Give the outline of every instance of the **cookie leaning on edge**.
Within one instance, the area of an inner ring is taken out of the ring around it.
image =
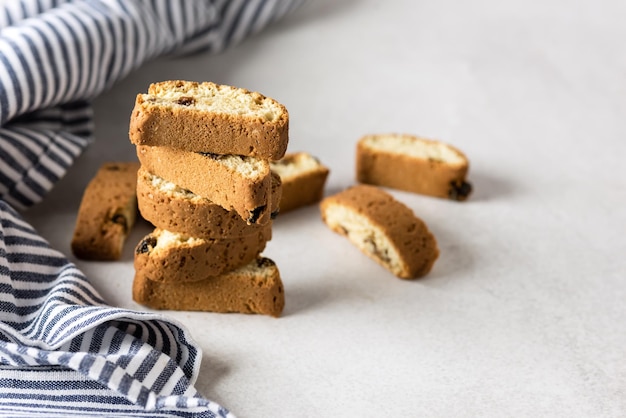
[[[222,238],[233,238],[248,235],[259,231],[265,225],[249,224],[234,211],[229,211],[207,199],[182,188],[177,185],[140,168],[138,173],[137,190],[138,209],[143,218],[158,228],[189,235],[194,237],[211,239]],[[272,172],[270,208],[272,218],[278,214],[282,190],[280,177]]]
[[[86,260],[98,260],[105,261],[116,260],[120,258],[128,235],[135,222],[137,214],[136,181],[139,162],[110,162],[102,164],[94,177],[88,184],[84,192],[79,208],[71,245],[72,252],[78,258]]]
[[[132,292],[135,302],[154,309],[185,311],[201,311],[221,313],[239,313],[262,314],[277,317],[281,315],[285,302],[284,290],[279,271],[275,263],[270,258],[260,257],[248,264],[237,269],[221,275],[190,283],[166,283],[154,281],[140,271],[135,274]]]
[[[280,176],[283,185],[282,196],[280,203],[280,210],[282,214],[307,205],[319,202],[323,196],[325,183],[329,173],[329,169],[321,163],[318,159],[307,153],[303,152],[286,154],[281,160],[272,162],[270,164],[271,169]]]
[[[288,139],[289,115],[284,105],[259,93],[240,88],[208,82],[201,83],[189,81],[174,80],[151,84],[147,94],[138,94],[131,116],[129,134],[131,142],[137,145],[166,146],[178,148],[186,151],[219,154],[236,154],[274,160],[280,159],[287,149]]]
[[[465,180],[470,165],[465,155],[459,150],[443,142],[421,138],[412,135],[392,134],[366,135],[358,141],[356,155],[356,180],[362,183],[388,187],[405,191],[460,201],[466,200],[472,191],[472,185]]]
[[[436,240],[423,221],[414,215],[413,211],[389,194],[374,186],[364,185],[357,185],[324,199],[320,204],[322,219],[330,229],[344,236],[365,254],[400,278],[413,279],[426,275],[431,269],[439,254]]]
[[[198,195],[210,200],[228,210],[235,210],[248,224],[267,224],[271,218],[271,174],[269,162],[258,158],[233,155],[206,154],[186,151],[168,147],[140,145],[136,147],[139,160],[144,168],[150,172]]]

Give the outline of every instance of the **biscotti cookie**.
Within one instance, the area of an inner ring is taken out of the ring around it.
[[[123,247],[129,232],[135,222],[137,214],[136,183],[139,162],[109,162],[102,165],[85,189],[79,208],[71,245],[72,252],[78,258],[88,260],[118,260],[121,256]]]
[[[143,167],[150,172],[198,195],[210,200],[228,210],[234,210],[249,224],[265,224],[269,222],[271,217],[270,199],[271,189],[271,173],[268,161],[252,157],[244,157],[236,155],[228,155],[206,154],[185,151],[167,147],[138,145],[137,150],[137,155]]]
[[[189,283],[167,283],[154,280],[143,271],[137,271],[134,278],[132,294],[135,302],[154,309],[184,311],[200,311],[222,313],[238,313],[263,314],[278,317],[282,312],[285,302],[285,298],[283,286],[278,268],[271,259],[260,257],[242,267],[224,274]]]
[[[257,257],[264,249],[272,234],[271,222],[255,233],[238,238],[226,239],[203,239],[156,228],[153,232],[144,237],[135,248],[134,266],[136,271],[141,271],[153,280],[178,283],[198,281],[208,277],[218,275],[246,264]]]
[[[286,154],[281,160],[270,163],[271,170],[279,175],[283,184],[282,196],[280,203],[280,212],[284,213],[308,205],[319,202],[323,196],[325,183],[330,170],[317,159],[308,153],[302,152]]]
[[[472,190],[471,184],[466,181],[466,177],[469,167],[468,159],[461,151],[449,145],[439,141],[425,139],[410,135],[392,134],[384,135],[368,135],[360,139],[357,145],[356,160],[356,176],[358,182],[387,187],[405,191],[460,201],[466,200]]]
[[[186,190],[171,182],[152,174],[142,167],[139,169],[137,183],[137,197],[139,211],[143,218],[158,228],[185,234],[193,237],[214,239],[219,238],[234,238],[258,232],[265,225],[253,224],[249,225],[235,211],[229,211],[207,199]],[[278,212],[282,189],[280,177],[272,172],[270,208],[273,218]]]
[[[281,158],[287,150],[289,117],[286,108],[275,100],[245,89],[208,82],[202,83],[176,80],[157,83],[150,85],[148,94],[138,94],[131,116],[129,135],[131,142],[138,145],[165,146],[179,148],[187,151],[220,154],[237,154],[275,160]]]
[[[358,185],[326,198],[320,204],[322,218],[331,230],[345,236],[361,251],[400,278],[411,279],[423,276],[430,271],[439,254],[436,240],[422,220],[415,216],[412,210],[389,194],[374,186]]]

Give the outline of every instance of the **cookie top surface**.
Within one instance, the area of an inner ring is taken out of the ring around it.
[[[406,134],[380,134],[376,135],[369,135],[362,137],[359,141],[359,145],[378,151],[409,156],[415,158],[443,162],[450,165],[457,166],[467,165],[467,158],[460,150],[448,144],[436,140],[428,139]]]
[[[191,107],[197,110],[220,114],[233,115],[261,120],[270,123],[275,123],[287,114],[286,108],[275,100],[265,96],[260,93],[241,88],[209,82],[200,82],[177,80],[172,80],[150,84],[148,94],[140,95],[145,106],[152,104],[170,107]]]

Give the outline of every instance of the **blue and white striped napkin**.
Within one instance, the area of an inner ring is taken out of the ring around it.
[[[232,413],[198,393],[193,387],[201,360],[200,350],[182,325],[150,313],[125,310],[107,306],[80,271],[64,255],[53,249],[23,220],[18,212],[41,201],[93,138],[91,100],[146,61],[166,54],[215,53],[235,44],[296,9],[304,0],[0,0],[0,416],[166,416],[233,417]]]

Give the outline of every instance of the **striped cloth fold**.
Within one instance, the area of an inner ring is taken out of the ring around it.
[[[201,351],[183,326],[160,315],[108,307],[81,272],[64,255],[53,249],[17,212],[40,202],[93,139],[93,116],[90,101],[140,65],[159,56],[196,53],[216,53],[234,45],[299,7],[303,0],[0,0],[0,416],[146,416],[233,417],[232,413],[198,393],[194,387],[201,360]]]
[[[226,417],[231,416],[227,410],[201,396],[193,387],[200,366],[201,352],[183,327],[158,315],[115,308],[106,305],[81,272],[60,253],[54,250],[5,202],[0,201],[0,307],[2,320],[0,324],[0,413],[17,411],[47,415],[57,413],[67,417],[69,410],[82,415],[89,413],[126,416],[186,416]]]

